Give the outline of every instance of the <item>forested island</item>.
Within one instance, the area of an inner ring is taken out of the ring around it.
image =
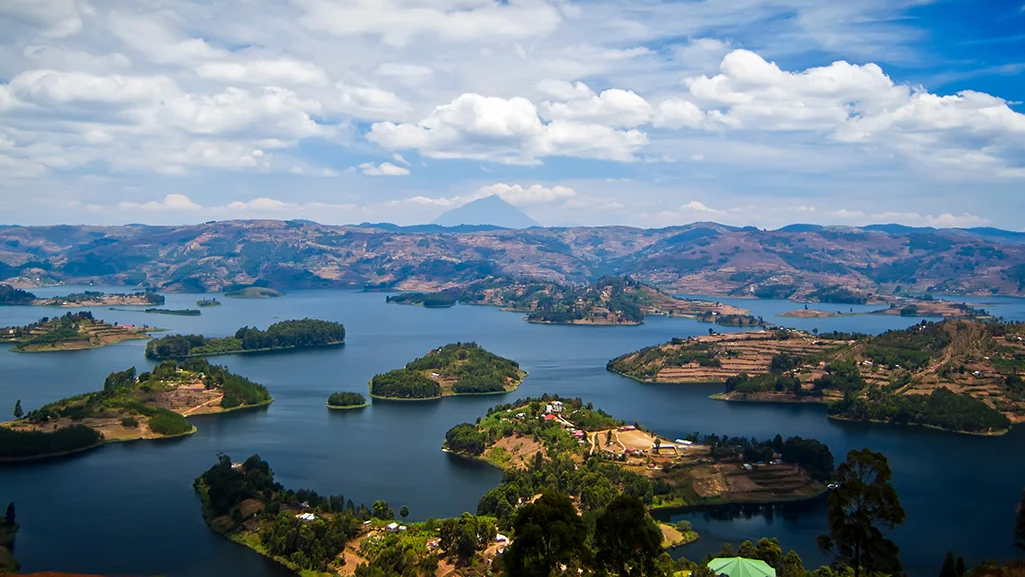
[[[82,292],[49,298],[37,298],[31,304],[38,306],[47,306],[71,308],[76,307],[95,307],[161,305],[165,304],[165,296],[152,292],[138,292],[129,294],[117,293],[110,294],[97,291],[86,291]]]
[[[627,277],[609,276],[588,285],[575,286],[540,280],[517,280],[505,278],[489,278],[433,293],[404,293],[385,297],[388,303],[420,305],[431,308],[448,308],[458,303],[497,306],[507,310],[526,313],[525,321],[544,324],[614,325],[636,325],[642,323],[645,315],[658,315],[713,319],[718,315],[745,320],[749,311],[717,302],[679,299],[666,294],[651,286]]]
[[[156,366],[152,372],[137,373],[134,367],[108,375],[101,391],[79,395],[44,405],[11,422],[0,425],[0,461],[21,461],[68,454],[90,449],[106,443],[170,437],[192,434],[196,429],[185,418],[189,416],[218,413],[267,405],[273,400],[265,387],[228,371],[225,367],[211,364],[204,359],[192,359],[183,362],[165,361]]]
[[[724,382],[724,393],[714,396],[723,400],[761,402],[828,402],[830,416],[841,419],[923,425],[962,433],[993,435],[1005,433],[1013,423],[1025,421],[1025,383],[1020,375],[1025,371],[1025,324],[950,320],[937,323],[924,322],[902,330],[891,330],[877,336],[843,333],[812,334],[786,329],[679,339],[610,360],[607,369],[644,382],[679,383]]]
[[[202,312],[196,309],[173,309],[151,308],[140,310],[110,307],[109,310],[112,310],[124,312],[136,312],[154,314],[160,314],[178,316],[201,316]]]
[[[766,323],[761,317],[757,317],[747,314],[721,314],[715,311],[707,311],[697,315],[696,318],[699,322],[712,323],[724,326],[746,327],[757,326],[765,327]]]
[[[493,354],[474,343],[450,343],[408,363],[402,368],[376,375],[370,380],[370,395],[375,398],[402,400],[420,400],[435,399],[444,396],[471,394],[499,394],[515,390],[527,375],[516,362]]]
[[[340,410],[362,408],[370,405],[362,394],[354,392],[337,392],[330,395],[327,402],[327,407],[330,409]]]
[[[249,285],[241,284],[230,285],[224,288],[224,297],[244,299],[260,299],[275,298],[285,296],[282,292],[269,287],[268,283],[262,282],[258,282]]]
[[[196,302],[196,305],[202,308],[211,307],[221,306],[223,304],[215,298],[205,298],[200,300]]]
[[[448,431],[443,448],[457,454],[482,459],[506,471],[500,486],[481,497],[477,513],[496,517],[503,526],[511,521],[519,504],[557,486],[569,492],[584,513],[605,508],[621,493],[640,499],[648,509],[673,508],[710,503],[765,503],[804,500],[821,494],[833,473],[833,456],[825,444],[795,436],[785,440],[781,436],[757,442],[747,438],[689,435],[686,439],[672,440],[645,430],[640,424],[628,425],[578,398],[545,397],[529,398],[494,407],[476,424],[463,423]]]
[[[26,326],[0,328],[0,343],[15,344],[11,350],[17,352],[53,352],[90,349],[115,344],[126,340],[150,338],[148,333],[154,329],[144,326],[110,324],[95,318],[91,312],[84,311],[73,313],[69,312],[62,316],[44,317],[37,321]]]
[[[239,353],[246,353],[340,345],[344,343],[345,335],[344,325],[336,322],[305,318],[301,320],[290,320],[274,323],[265,330],[248,327],[239,328],[233,336],[220,338],[197,335],[171,335],[152,340],[147,345],[145,355],[152,359],[176,359]]]

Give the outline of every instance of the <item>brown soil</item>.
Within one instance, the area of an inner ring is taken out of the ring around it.
[[[512,436],[502,438],[487,450],[484,456],[487,459],[494,459],[495,449],[504,449],[509,459],[505,461],[508,465],[518,469],[525,469],[529,467],[533,460],[536,453],[543,451],[543,447],[541,443],[528,436]]]
[[[80,339],[43,345],[32,345],[18,350],[26,352],[41,352],[64,351],[88,349],[111,345],[127,340],[150,338],[148,331],[153,330],[149,327],[129,327],[115,326],[102,322],[91,323],[83,322],[79,328],[79,335]],[[31,336],[36,336],[46,333],[45,329],[32,330]],[[8,339],[0,339],[0,342],[15,342]]]

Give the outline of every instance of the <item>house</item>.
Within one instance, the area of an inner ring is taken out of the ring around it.
[[[546,415],[547,414],[549,414],[553,412],[553,407],[551,404],[547,404],[545,408]]]
[[[553,414],[549,413],[544,416],[544,420],[547,421],[554,421],[558,418]]]
[[[392,522],[386,526],[387,530],[392,531],[396,531],[399,527],[398,523],[394,522]]]
[[[295,515],[296,518],[302,521],[307,522],[313,521],[317,519],[316,515],[312,513],[306,512],[308,513],[304,513]]]
[[[505,536],[499,533],[500,534],[497,534],[495,538],[495,542],[504,543],[504,542],[508,542],[508,538]]]
[[[573,434],[575,438],[579,439],[583,439],[585,435],[586,434],[582,431],[578,430],[573,433]]]
[[[231,469],[235,471],[242,471],[243,469],[243,463],[239,462],[233,462],[231,465]]]
[[[426,542],[426,545],[429,551],[434,551],[439,547],[440,543],[440,539],[434,538],[436,539],[431,539]]]
[[[563,410],[563,403],[559,401],[554,401],[551,406],[553,412],[557,413],[561,413]]]
[[[682,439],[676,439],[674,442],[679,446],[684,447],[690,446],[694,443],[693,442],[688,440]]]
[[[753,466],[751,464],[747,463],[746,463],[744,464],[743,465],[743,469],[746,471],[751,471],[753,470]]]
[[[619,431],[621,432],[630,431],[636,430],[636,427],[631,425],[626,425],[619,427]]]
[[[436,378],[440,377],[440,374],[436,372],[432,372],[431,375],[431,377]]]

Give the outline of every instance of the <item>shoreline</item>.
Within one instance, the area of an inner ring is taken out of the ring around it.
[[[199,354],[191,354],[183,356],[165,357],[156,357],[146,356],[147,359],[158,361],[169,360],[176,360],[238,354],[268,353],[282,351],[290,351],[319,348],[324,348],[344,345],[346,341],[342,341],[322,344],[281,347],[258,349],[247,349]]]
[[[135,340],[144,340],[154,338],[146,333],[140,333],[136,336],[131,336],[108,343],[94,344],[88,342],[83,346],[68,347],[68,348],[19,349],[16,343],[9,350],[9,352],[22,353],[36,353],[65,352],[96,349],[119,344],[126,341]],[[157,328],[152,330],[157,333]]]
[[[910,426],[921,427],[949,433],[981,437],[997,437],[1005,435],[1009,433],[1014,425],[1006,429],[988,432],[980,432],[950,429],[935,425],[920,423],[898,423],[890,421],[886,421],[870,419],[865,420],[848,418],[842,415],[831,415],[827,414],[827,417],[834,420],[853,423],[865,423],[904,426]]]
[[[443,393],[436,397],[409,398],[395,397],[390,397],[372,394],[372,381],[368,383],[370,390],[369,395],[371,399],[390,401],[431,401],[443,399],[447,397],[466,396],[478,396],[501,395],[508,394],[516,391],[530,373],[523,371],[523,376],[506,390],[500,391],[475,392],[465,393],[457,393],[453,392],[447,394]]]
[[[807,400],[802,400],[801,398],[789,397],[776,399],[750,398],[737,398],[729,396],[732,393],[716,393],[708,396],[711,399],[726,402],[744,403],[759,404],[757,403],[772,404],[804,404],[827,405],[831,402],[823,398],[816,398],[812,397]]]

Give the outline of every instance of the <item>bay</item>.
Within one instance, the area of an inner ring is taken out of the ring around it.
[[[935,575],[948,548],[971,562],[1015,557],[1011,541],[1015,505],[1025,482],[1025,429],[997,438],[971,437],[919,428],[835,422],[826,418],[823,407],[724,403],[707,399],[720,385],[681,386],[641,384],[605,371],[606,361],[620,354],[677,337],[705,334],[711,325],[657,316],[636,327],[541,326],[523,322],[520,315],[486,307],[460,306],[438,309],[385,304],[383,294],[342,291],[297,291],[275,300],[224,300],[195,318],[92,308],[94,315],[110,322],[156,325],[174,332],[224,336],[245,325],[263,328],[278,320],[308,317],[344,322],[348,341],[342,348],[216,357],[212,360],[269,387],[276,400],[269,408],[256,412],[194,418],[199,432],[188,438],[107,446],[66,460],[0,468],[0,501],[15,500],[21,525],[16,552],[26,571],[59,570],[118,575],[216,576],[231,574],[276,577],[290,573],[207,530],[190,483],[223,452],[238,460],[256,452],[271,463],[280,482],[291,488],[306,487],[365,503],[384,498],[395,508],[408,504],[413,521],[474,511],[480,495],[498,484],[502,474],[489,466],[449,456],[439,450],[446,431],[454,424],[473,421],[495,403],[545,393],[583,397],[626,421],[639,421],[671,438],[694,432],[766,437],[800,435],[825,441],[839,460],[851,448],[868,447],[888,455],[909,521],[894,533],[910,575]],[[433,348],[453,341],[476,341],[494,353],[518,360],[530,375],[517,392],[501,397],[456,397],[428,403],[375,402],[363,411],[329,412],[324,405],[329,393],[341,390],[365,392],[370,376],[401,365]],[[0,353],[0,408],[9,411],[20,398],[26,411],[56,399],[100,388],[107,373],[134,365],[141,370],[154,365],[143,357],[144,341],[133,341],[94,350],[47,354]],[[776,535],[785,549],[795,548],[809,566],[825,561],[815,548],[815,536],[825,531],[821,502],[724,513],[723,509],[667,515],[691,520],[703,538],[677,552],[695,559],[727,542]],[[721,299],[750,309],[770,322],[807,329],[879,332],[921,321],[880,315],[791,320],[776,315],[802,306],[786,301]],[[68,311],[36,307],[0,307],[0,326],[25,323]],[[982,298],[988,311],[1012,320],[1025,319],[1025,300]],[[195,308],[196,295],[167,295],[166,309]],[[33,291],[42,296],[67,293],[78,287],[55,287]],[[124,293],[124,288],[87,287]]]

